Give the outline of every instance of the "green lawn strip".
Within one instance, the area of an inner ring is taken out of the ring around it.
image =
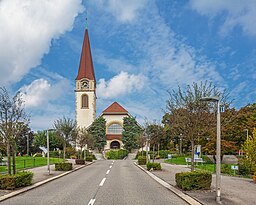
[[[30,157],[16,157],[16,169],[19,170],[30,168],[43,166],[47,165],[47,157],[34,157],[36,158]],[[62,162],[63,160],[64,159],[56,158],[50,158],[50,164],[53,164],[58,162]],[[0,172],[7,172],[7,166],[0,166]]]

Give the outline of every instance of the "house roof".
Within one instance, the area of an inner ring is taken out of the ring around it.
[[[118,140],[122,140],[122,135],[120,134],[106,134],[106,140],[113,140],[117,139]]]
[[[116,102],[113,103],[107,108],[103,111],[103,114],[128,114],[128,111],[121,106],[121,105]]]
[[[94,80],[95,81],[94,67],[93,66],[92,57],[91,53],[89,37],[88,33],[88,29],[86,27],[84,38],[80,60],[80,63],[77,78],[76,76],[76,80],[80,80],[84,78],[86,78],[90,80]]]

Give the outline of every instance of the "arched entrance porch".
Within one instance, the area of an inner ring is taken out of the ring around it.
[[[112,141],[110,145],[110,149],[120,149],[120,143],[117,141]]]

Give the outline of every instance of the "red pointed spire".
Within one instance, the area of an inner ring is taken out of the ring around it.
[[[78,74],[76,78],[76,80],[80,80],[83,78],[87,78],[87,79],[96,81],[95,78],[94,69],[93,65],[91,52],[90,45],[89,37],[88,33],[88,29],[86,28],[85,32],[83,45],[80,60],[80,62]]]

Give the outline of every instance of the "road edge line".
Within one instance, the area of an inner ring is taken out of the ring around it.
[[[11,192],[11,193],[1,196],[0,197],[0,202],[1,202],[8,199],[23,193],[38,187],[51,181],[55,180],[71,173],[88,166],[94,163],[95,162],[89,162],[88,164],[80,166],[76,168],[69,171],[63,173],[51,178],[41,181],[26,187],[20,189],[16,191]]]
[[[189,196],[173,186],[169,184],[155,175],[150,172],[146,170],[135,162],[134,163],[135,165],[147,174],[156,181],[160,184],[166,188],[171,191],[179,197],[188,203],[188,204],[193,205],[201,205],[203,204],[199,202],[193,198]]]

